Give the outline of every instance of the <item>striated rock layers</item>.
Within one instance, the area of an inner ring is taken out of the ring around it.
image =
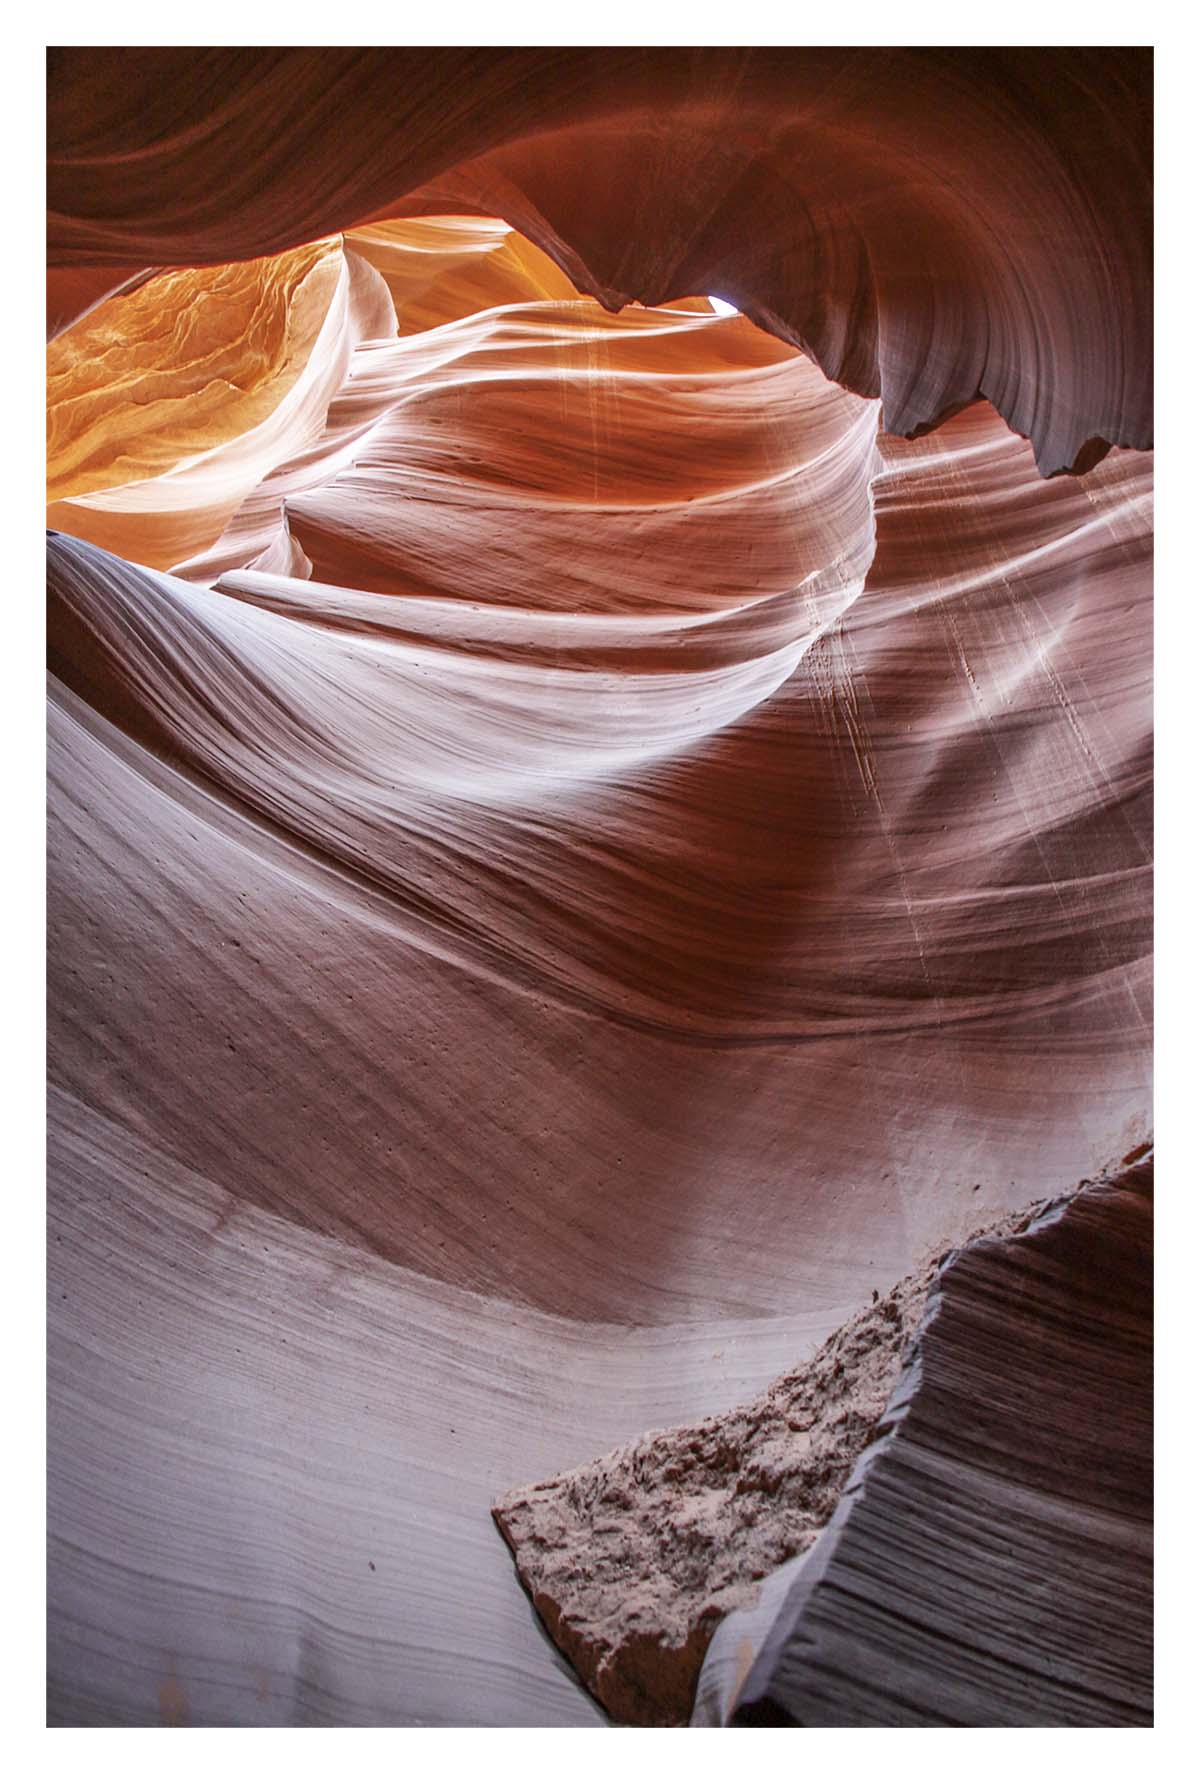
[[[658,1423],[701,1421],[757,1394],[925,1260],[1073,1178],[1098,1173],[1150,1132],[1150,457],[1089,445],[1149,443],[1145,58],[1138,52],[54,51],[50,93],[52,311],[49,536],[49,1673],[51,1717],[68,1724],[604,1724],[545,1642],[488,1511],[529,1474],[574,1470]],[[754,319],[712,313],[705,290],[736,299]]]
[[[758,1399],[692,1426],[652,1433],[575,1471],[512,1492],[497,1502],[492,1513],[515,1558],[518,1573],[555,1641],[614,1720],[625,1725],[684,1725],[691,1715],[701,1663],[716,1625],[734,1610],[756,1606],[763,1578],[809,1547],[832,1514],[848,1479],[890,1398],[939,1264],[933,1259],[836,1331],[806,1365],[778,1380]]]
[[[1123,1726],[1152,1724],[1153,1592],[1152,1160],[1051,1207],[1018,1236],[972,1244],[945,1268],[878,1439],[864,1456],[828,1530],[799,1573],[743,1689],[732,1721],[738,1725],[883,1726]]]

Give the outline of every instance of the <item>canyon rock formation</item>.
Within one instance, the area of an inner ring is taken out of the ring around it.
[[[1152,1159],[1053,1206],[1016,1237],[978,1241],[956,1256],[940,1277],[880,1438],[867,1451],[819,1547],[806,1561],[738,1698],[733,1723],[829,1725],[1118,1726],[1152,1723],[1153,1648],[1152,1517]]]
[[[1034,1213],[1009,1218],[867,1305],[806,1364],[750,1403],[698,1424],[649,1435],[580,1469],[510,1493],[493,1510],[527,1589],[555,1641],[617,1723],[678,1726],[689,1722],[704,1657],[718,1625],[736,1645],[734,1686],[715,1718],[708,1716],[724,1670],[709,1676],[695,1723],[834,1725],[1148,1723],[1151,1682],[1151,1580],[1150,1161]]]
[[[1148,58],[1138,51],[77,50],[51,53],[49,278],[49,1673],[51,1718],[66,1724],[605,1724],[543,1635],[489,1514],[496,1497],[657,1429],[741,1407],[934,1254],[1108,1166],[1150,1135],[1151,553]]]
[[[690,1720],[702,1661],[715,1628],[728,1614],[758,1605],[762,1580],[810,1547],[829,1518],[895,1387],[901,1363],[923,1311],[937,1265],[934,1261],[864,1308],[830,1338],[805,1367],[776,1381],[760,1398],[694,1425],[649,1435],[576,1471],[520,1489],[499,1500],[493,1512],[542,1620],[592,1692],[619,1723],[635,1725],[682,1725]]]

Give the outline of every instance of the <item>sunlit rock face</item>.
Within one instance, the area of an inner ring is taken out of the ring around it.
[[[51,1238],[50,1675],[52,1716],[71,1723],[603,1724],[540,1635],[488,1514],[493,1497],[654,1428],[729,1408],[799,1363],[852,1313],[978,1225],[1104,1169],[1149,1132],[1150,510],[1142,64],[1136,52],[1080,53],[1067,87],[1054,53],[834,52],[133,52],[116,83],[106,51],[55,52],[51,82],[51,302],[49,377]],[[1055,479],[1094,439],[1139,446]]]

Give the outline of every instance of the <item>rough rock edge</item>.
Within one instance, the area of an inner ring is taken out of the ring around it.
[[[1015,1226],[979,1234],[942,1260],[904,1364],[900,1382],[827,1527],[808,1553],[777,1573],[770,1621],[750,1628],[736,1655],[725,1643],[718,1663],[701,1682],[691,1724],[859,1726],[1152,1725],[1152,1500],[1147,1487],[1132,1516],[1113,1513],[1114,1495],[1093,1500],[1099,1520],[1107,1517],[1112,1540],[1094,1547],[1093,1578],[1101,1568],[1117,1585],[1107,1604],[1092,1597],[1092,1627],[1119,1661],[1119,1680],[1110,1671],[1088,1686],[1086,1665],[1056,1670],[1056,1652],[1034,1614],[1005,1622],[1007,1633],[1017,1632],[1034,1664],[1046,1666],[1037,1685],[1016,1665],[1006,1669],[1009,1693],[989,1693],[985,1638],[962,1646],[929,1623],[933,1644],[944,1648],[934,1686],[938,1711],[926,1713],[919,1691],[928,1684],[930,1644],[914,1643],[903,1580],[890,1600],[901,1630],[890,1646],[871,1637],[865,1593],[852,1575],[871,1539],[864,1517],[879,1515],[873,1529],[894,1548],[897,1510],[907,1520],[903,1470],[884,1481],[898,1494],[882,1504],[872,1483],[896,1455],[901,1469],[913,1459],[905,1441],[927,1442],[911,1425],[928,1389],[945,1386],[946,1374],[924,1372],[930,1359],[938,1371],[962,1341],[961,1301],[948,1339],[941,1332],[947,1285],[997,1247],[1003,1258],[1046,1233],[1052,1236],[1084,1215],[1105,1215],[1111,1203],[1153,1200],[1153,1139],[1128,1152],[1119,1165],[1032,1210]],[[981,1470],[992,1483],[972,1498],[970,1462],[960,1467],[968,1481],[960,1494],[939,1493],[938,1507],[957,1516],[1000,1514],[1008,1525],[1012,1591],[1047,1589],[1077,1628],[1079,1597],[1065,1594],[1045,1525],[1034,1512],[1022,1569],[1020,1500],[1028,1495],[1027,1475],[1005,1507],[997,1502],[1002,1468],[990,1469],[994,1420],[981,1442],[967,1438],[983,1455]],[[974,1550],[968,1543],[965,1570],[948,1561],[942,1577],[970,1591]],[[1120,1390],[1098,1396],[1085,1393],[1085,1415],[1121,1407]],[[806,1671],[818,1711],[808,1718],[800,1691]],[[853,1618],[842,1621],[841,1640],[833,1621],[851,1595]],[[974,1667],[966,1681],[953,1665],[957,1651]],[[1148,1390],[1151,1376],[1144,1371],[1132,1381],[1136,1389]],[[916,1556],[916,1589],[930,1575]],[[1012,1416],[1013,1398],[1000,1399],[1001,1414]],[[1068,1570],[1083,1553],[1078,1545],[1068,1554]],[[1116,1490],[1130,1481],[1125,1473],[1113,1476]],[[946,1704],[945,1691],[954,1683],[957,1701]]]
[[[688,1724],[704,1654],[721,1619],[756,1605],[764,1578],[808,1551],[829,1521],[863,1452],[876,1436],[928,1310],[931,1287],[955,1251],[931,1260],[837,1330],[806,1365],[778,1379],[754,1401],[688,1427],[655,1432],[573,1470],[507,1493],[491,1511],[543,1623],[590,1692],[617,1723],[657,1727]],[[985,1222],[969,1240],[1016,1235],[1068,1197]]]

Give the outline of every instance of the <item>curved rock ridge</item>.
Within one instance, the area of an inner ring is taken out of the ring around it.
[[[1153,1418],[1152,1159],[1054,1204],[1011,1236],[979,1240],[949,1259],[938,1280],[896,1394],[820,1542],[804,1560],[735,1704],[734,1725],[881,1726],[1147,1726],[1153,1722]]]
[[[832,379],[882,404],[886,430],[912,437],[982,396],[1033,446],[1042,473],[1087,469],[1111,445],[1150,446],[1152,53],[1147,49],[1055,49],[66,49],[51,51],[48,110],[49,296],[55,321],[146,266],[219,264],[283,251],[369,221],[467,211],[504,218],[546,253],[574,284],[614,309],[635,299],[651,305],[713,289],[775,335],[804,349]]]
[[[734,491],[747,465],[796,477],[836,437],[836,416],[856,412],[870,429],[875,407],[843,398],[792,352],[747,324],[719,325],[707,299],[614,317],[576,293],[546,257],[501,223],[467,216],[389,224],[254,265],[153,276],[132,295],[114,296],[54,343],[49,352],[48,523],[147,565],[166,567],[204,583],[231,566],[314,570],[286,520],[313,527],[326,511],[316,494],[353,468],[387,468],[373,483],[374,505],[360,495],[352,539],[360,556],[430,507],[445,553],[457,540],[435,507],[455,500],[457,485],[514,504],[508,524],[535,522],[537,494],[578,524],[583,512],[631,497],[650,521],[658,493],[662,511]],[[368,589],[411,590],[415,537],[402,555],[347,567]],[[550,595],[573,611],[595,597],[567,564],[580,545],[568,536],[551,564],[564,583]],[[799,413],[786,412],[791,375],[822,391],[826,422],[815,424],[811,395]],[[656,467],[652,455],[673,423],[694,430],[694,443]],[[863,531],[834,505],[830,530]],[[204,525],[211,545],[179,558]]]
[[[382,275],[397,311],[397,330],[404,335],[472,316],[493,307],[542,300],[579,302],[579,292],[560,268],[534,244],[497,217],[449,215],[381,222],[347,232],[347,243]]]

